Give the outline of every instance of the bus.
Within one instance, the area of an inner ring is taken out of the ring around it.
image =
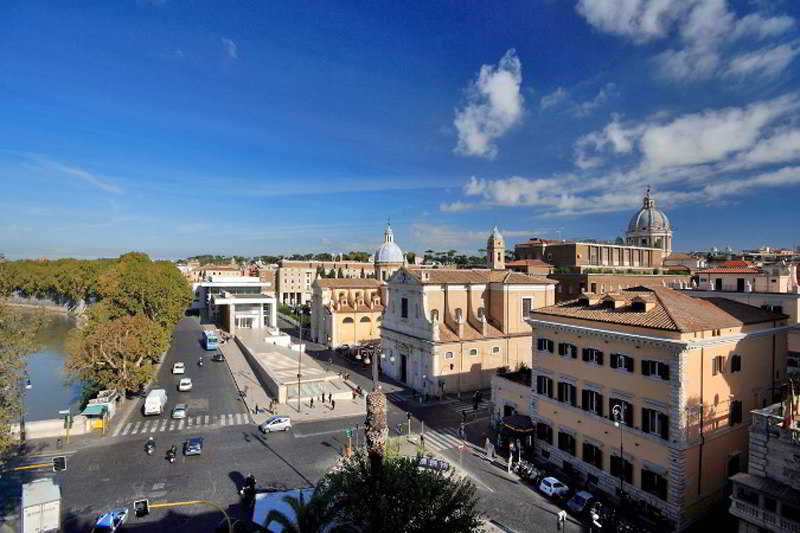
[[[215,332],[210,330],[203,330],[203,345],[206,350],[218,350],[218,338]]]

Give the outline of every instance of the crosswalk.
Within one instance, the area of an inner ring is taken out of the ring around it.
[[[247,413],[241,412],[219,415],[203,415],[193,416],[178,420],[160,418],[131,422],[116,428],[111,437],[131,435],[145,434],[168,431],[175,431],[188,430],[196,427],[205,426],[229,426],[249,424],[250,422]]]
[[[411,398],[411,393],[404,391],[396,391],[398,392],[393,392],[386,395],[389,401],[396,404],[400,403],[404,403],[408,402]]]
[[[474,403],[470,400],[459,400],[449,405],[450,407],[461,415],[465,412],[471,419],[474,415],[478,417],[488,416],[490,409],[490,405],[488,401],[484,400],[478,403],[478,408],[476,412],[474,409]]]

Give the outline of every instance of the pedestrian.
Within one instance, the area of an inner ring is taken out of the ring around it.
[[[333,403],[332,394],[333,393],[329,393],[328,395],[328,399],[329,403]]]
[[[423,451],[424,451],[425,447],[424,434],[421,434],[420,437],[420,444]]]
[[[353,389],[352,392],[352,399],[355,401],[357,394],[355,389]]]
[[[256,402],[254,409],[254,414],[258,414],[259,412],[259,408],[257,403]]]
[[[332,398],[331,400],[331,410],[334,410],[335,408],[335,402]]]
[[[314,406],[314,400],[313,396],[310,400],[310,407],[313,408]]]

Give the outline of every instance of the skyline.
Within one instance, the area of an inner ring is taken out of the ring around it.
[[[502,230],[508,247],[532,237],[613,239],[623,233],[648,187],[673,224],[675,251],[721,247],[796,246],[796,200],[800,195],[800,101],[798,7],[790,2],[760,3],[717,0],[672,2],[580,0],[497,7],[490,4],[382,5],[339,4],[320,10],[309,4],[204,6],[164,1],[134,1],[112,6],[96,3],[78,11],[43,3],[11,2],[1,23],[5,45],[0,53],[3,129],[0,133],[0,177],[6,186],[0,217],[0,250],[8,257],[107,257],[138,249],[158,258],[180,258],[207,253],[245,256],[377,249],[388,217],[403,251],[452,248],[472,254],[484,246],[492,225]]]

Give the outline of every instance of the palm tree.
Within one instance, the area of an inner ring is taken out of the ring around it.
[[[283,533],[350,533],[354,531],[351,527],[332,524],[335,516],[335,510],[330,501],[325,495],[324,489],[318,485],[308,502],[304,500],[303,491],[299,492],[299,497],[288,495],[282,499],[291,507],[295,517],[294,521],[281,511],[271,510],[268,514],[264,526],[265,528],[273,522],[281,526]]]

